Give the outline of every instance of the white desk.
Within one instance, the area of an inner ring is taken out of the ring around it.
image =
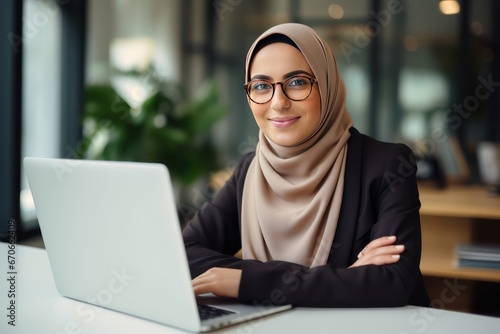
[[[10,287],[8,281],[7,244],[0,243],[0,304],[0,333],[5,334],[13,333],[32,334],[41,333],[45,334],[76,333],[146,333],[150,334],[163,333],[184,333],[177,329],[101,308],[92,309],[90,305],[62,297],[56,291],[45,250],[16,245],[16,320],[16,327],[8,325],[7,308],[9,304],[8,291]],[[214,333],[240,333],[244,334],[263,333],[378,333],[410,334],[417,333],[496,333],[500,333],[500,318],[487,317],[468,314],[408,306],[401,308],[371,309],[332,309],[298,308],[286,312],[225,329]],[[86,314],[78,313],[81,309],[87,310]],[[94,311],[92,320],[89,310]]]

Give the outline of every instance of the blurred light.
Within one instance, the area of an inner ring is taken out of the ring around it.
[[[471,30],[473,34],[478,36],[483,34],[483,27],[481,23],[477,21],[473,21],[472,23],[471,21]]]
[[[423,139],[426,135],[426,122],[424,114],[414,113],[406,113],[401,121],[400,128],[403,136],[405,140],[409,140],[415,142]]]
[[[110,47],[110,61],[112,66],[117,69],[124,72],[136,70],[141,71],[147,70],[152,61],[155,48],[155,44],[153,39],[148,37],[142,38],[117,38],[112,41]]]
[[[336,4],[333,4],[328,7],[328,15],[334,19],[339,19],[343,18],[344,14],[344,10],[343,9],[340,5]]]
[[[432,70],[426,70],[418,68],[406,68],[401,70],[400,75],[399,98],[402,108],[408,111],[416,113],[418,112],[423,113],[433,110],[447,104],[449,99],[448,94],[450,84],[442,73]]]
[[[153,120],[153,123],[156,128],[163,128],[166,124],[166,119],[165,115],[161,114],[156,114]]]
[[[131,115],[136,118],[140,113],[139,106],[157,89],[157,85],[151,85],[151,81],[147,79],[150,74],[149,70],[153,63],[153,58],[155,51],[155,43],[153,39],[149,37],[137,37],[135,38],[117,38],[112,41],[110,45],[110,63],[112,68],[118,70],[111,78],[111,83],[113,87],[118,93],[132,108]]]
[[[485,61],[488,62],[493,62],[495,58],[495,52],[490,48],[485,48]]]
[[[23,189],[20,193],[20,198],[21,216],[23,217],[23,221],[34,219],[37,217],[35,206],[31,191],[30,189]]]
[[[411,35],[409,35],[404,38],[404,46],[407,51],[412,52],[416,51],[418,49],[419,45],[418,41],[416,37]]]
[[[455,0],[443,0],[439,2],[439,7],[442,13],[446,15],[451,15],[458,14],[460,11],[460,4]]]

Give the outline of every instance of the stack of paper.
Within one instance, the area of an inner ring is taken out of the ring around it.
[[[470,245],[458,245],[455,250],[457,259],[457,265],[461,267],[488,268],[489,269],[500,269],[500,245],[490,245],[472,244]]]

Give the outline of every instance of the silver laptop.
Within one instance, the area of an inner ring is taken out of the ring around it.
[[[256,303],[252,305],[241,305],[237,301],[208,296],[196,297],[194,294],[170,177],[167,169],[163,164],[36,158],[24,158],[24,165],[33,196],[43,238],[57,289],[61,295],[164,324],[195,332],[211,330],[289,309],[291,305],[273,306]],[[206,304],[200,307],[218,315],[214,318],[202,320],[199,311],[199,302]],[[86,309],[83,303],[79,310],[82,317],[90,317],[91,305]],[[212,306],[222,310],[213,310]]]

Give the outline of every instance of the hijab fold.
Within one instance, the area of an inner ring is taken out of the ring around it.
[[[262,261],[279,260],[288,261],[312,267],[326,264],[335,234],[342,201],[347,150],[347,142],[350,136],[349,129],[352,125],[352,120],[345,106],[346,94],[345,87],[338,71],[335,58],[328,44],[310,27],[294,23],[277,25],[263,33],[254,43],[247,54],[246,65],[246,80],[250,75],[250,66],[257,46],[272,35],[282,35],[290,38],[304,56],[317,80],[321,101],[321,116],[318,128],[306,140],[291,147],[280,146],[270,140],[260,131],[255,157],[251,163],[247,173],[243,192],[242,215],[242,251],[244,259],[254,259]]]

